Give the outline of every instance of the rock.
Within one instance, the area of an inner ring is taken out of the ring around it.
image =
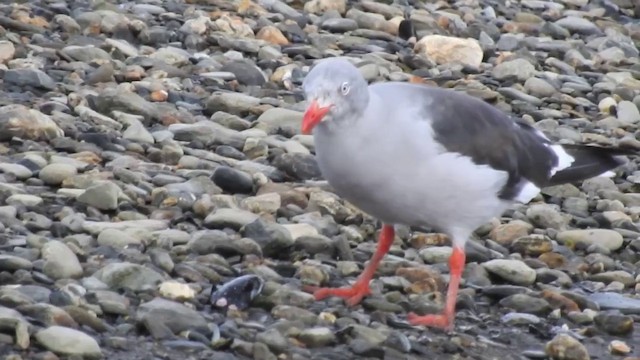
[[[527,218],[537,227],[544,229],[550,228],[555,229],[562,230],[568,225],[568,219],[559,212],[554,206],[546,204],[534,204],[529,207],[526,212]]]
[[[439,35],[428,35],[423,37],[415,44],[414,49],[416,53],[420,53],[439,64],[447,64],[458,63],[475,68],[479,67],[482,61],[484,55],[481,47],[477,40],[469,38],[465,39],[455,37],[451,37]]]
[[[520,81],[524,81],[530,78],[534,75],[535,71],[535,67],[528,61],[524,59],[513,59],[515,60],[506,61],[495,66],[496,67],[492,70],[492,74],[497,80],[502,80],[510,78],[515,78]]]
[[[630,353],[631,352],[631,348],[625,342],[618,340],[614,340],[610,342],[609,347],[608,347],[610,352],[615,355],[625,355]]]
[[[634,318],[628,315],[624,315],[614,312],[603,312],[595,316],[594,321],[597,327],[609,334],[617,336],[622,336],[630,334],[634,329]]]
[[[111,56],[106,51],[92,45],[82,46],[75,46],[67,46],[60,50],[63,55],[72,59],[78,61],[89,63],[95,60],[111,60]]]
[[[119,249],[123,249],[130,245],[142,244],[141,240],[123,231],[117,229],[107,228],[100,232],[97,238],[97,244],[104,246],[110,246]]]
[[[605,229],[576,229],[574,230],[568,230],[559,232],[556,236],[556,240],[563,245],[574,246],[579,244],[586,248],[593,245],[597,245],[602,246],[612,251],[618,250],[623,244],[623,236],[619,233],[613,230]]]
[[[211,114],[212,114],[218,111],[223,111],[232,114],[241,116],[248,113],[251,108],[258,105],[260,103],[260,99],[241,93],[237,93],[215,92],[205,102],[205,109]]]
[[[622,100],[617,106],[617,118],[622,124],[627,125],[631,125],[640,122],[640,112],[636,104],[630,101]]]
[[[263,255],[276,258],[280,257],[284,254],[288,254],[288,252],[295,242],[287,229],[281,225],[264,221],[260,219],[256,219],[256,220],[244,226],[241,230],[242,235],[252,239],[261,246]]]
[[[11,174],[20,180],[24,180],[29,178],[33,175],[32,171],[28,168],[20,164],[2,163],[4,164],[0,164],[0,170],[4,173]]]
[[[194,298],[196,294],[194,290],[186,284],[175,281],[166,281],[159,285],[159,292],[161,296],[170,300],[181,301],[186,301],[190,300]]]
[[[101,210],[113,210],[117,208],[118,204],[118,197],[121,191],[117,185],[109,181],[103,181],[89,187],[81,194],[77,198],[78,201]]]
[[[269,25],[261,28],[256,35],[256,38],[263,40],[275,45],[288,45],[289,41],[282,33],[278,28],[274,26]]]
[[[45,274],[53,279],[68,279],[81,277],[83,273],[82,267],[77,257],[68,246],[61,242],[56,240],[49,240],[42,248],[42,256],[45,261],[43,271]]]
[[[525,263],[519,260],[495,259],[484,263],[481,265],[491,273],[513,284],[526,286],[531,285],[536,281],[536,271],[525,264]]]
[[[537,97],[550,97],[554,95],[557,91],[555,87],[548,82],[542,79],[534,77],[531,77],[525,80],[524,86],[526,91],[530,94]]]
[[[259,116],[256,123],[255,128],[261,129],[270,134],[274,134],[283,133],[292,136],[300,133],[300,128],[303,116],[302,112],[281,108],[270,108]]]
[[[149,144],[153,144],[155,141],[153,137],[140,121],[134,119],[129,121],[130,123],[126,130],[123,133],[123,138],[132,141],[136,142]]]
[[[40,170],[39,174],[39,178],[45,183],[51,185],[59,185],[66,179],[76,175],[77,173],[77,168],[71,164],[59,163],[54,163],[46,166]]]
[[[36,340],[45,348],[59,355],[70,356],[78,356],[93,359],[99,359],[103,358],[102,350],[94,338],[78,330],[73,329],[61,326],[51,326],[47,328],[39,331],[35,335]]]
[[[17,104],[13,104],[0,107],[0,141],[6,141],[13,137],[17,137],[34,140],[49,140],[64,136],[64,132],[58,126],[49,116],[44,114],[37,110],[28,108],[23,105]]]
[[[0,254],[0,271],[8,271],[13,272],[17,270],[31,270],[33,266],[31,262],[27,259],[21,257],[10,255],[4,254]]]
[[[640,314],[640,299],[632,298],[621,294],[610,292],[604,292],[602,293],[594,293],[589,296],[589,300],[594,301],[603,310],[618,310],[625,314]]]
[[[570,31],[571,32],[585,34],[598,34],[602,31],[592,22],[587,19],[575,16],[568,16],[558,20],[554,23]]]
[[[247,173],[225,166],[219,166],[214,172],[212,176],[213,182],[225,191],[233,194],[238,193],[245,194],[253,192],[253,179]]]
[[[271,328],[265,331],[261,332],[256,335],[256,341],[263,343],[269,347],[269,349],[278,354],[283,353],[288,349],[289,343],[287,339],[276,329]]]
[[[18,348],[23,349],[27,349],[30,344],[30,339],[29,330],[30,326],[29,322],[17,311],[0,305],[0,323],[4,331],[11,332],[14,337],[14,341]]]
[[[552,240],[548,237],[543,235],[531,234],[533,235],[524,236],[517,239],[511,244],[511,250],[518,253],[525,255],[534,256],[538,256],[545,253],[551,252],[553,249],[553,244]]]
[[[242,200],[241,205],[244,208],[254,213],[259,214],[267,213],[270,214],[275,214],[282,205],[282,200],[280,194],[276,193],[266,193],[260,195],[246,198]]]
[[[421,258],[428,264],[444,263],[448,263],[448,262],[453,250],[451,246],[433,246],[424,248],[419,251]]]
[[[499,301],[500,306],[512,309],[518,312],[531,314],[541,316],[547,316],[552,309],[547,301],[538,297],[525,294],[514,294]]]
[[[99,269],[93,276],[106,284],[113,289],[129,289],[133,291],[141,291],[147,289],[154,289],[158,284],[164,280],[160,274],[150,268],[141,265],[124,262],[120,263],[111,263]]]
[[[137,321],[142,323],[149,328],[157,329],[157,326],[163,326],[170,330],[172,334],[177,334],[183,331],[190,330],[196,330],[206,335],[210,333],[207,321],[196,311],[182,304],[172,301],[160,298],[156,298],[148,302],[142,303],[139,307],[136,316]],[[150,330],[153,336],[153,330]]]
[[[307,346],[311,348],[326,346],[333,344],[336,340],[336,337],[332,329],[325,327],[319,327],[317,328],[311,328],[302,330],[298,336],[298,340]]]
[[[3,79],[5,83],[12,84],[19,86],[28,86],[48,90],[52,90],[56,88],[56,85],[54,81],[50,76],[38,69],[13,69],[5,71]]]
[[[501,224],[494,228],[490,233],[491,239],[497,242],[502,245],[508,246],[515,240],[526,235],[530,234],[533,229],[532,225],[524,221],[520,220],[513,220],[506,224]]]
[[[294,179],[305,180],[319,179],[322,175],[315,159],[312,155],[299,153],[285,153],[276,157],[273,162],[273,165]]]
[[[313,0],[305,2],[303,11],[320,15],[325,13],[331,10],[336,11],[341,14],[345,14],[347,6],[347,0]]]
[[[204,225],[209,228],[216,229],[220,229],[228,227],[238,230],[243,227],[253,222],[258,219],[258,215],[242,209],[223,208],[219,208],[207,216],[204,221]]]
[[[589,351],[579,341],[567,334],[559,334],[545,345],[545,353],[554,360],[590,360]]]
[[[150,55],[151,58],[159,60],[164,62],[169,65],[178,66],[183,66],[188,64],[190,55],[188,52],[183,49],[170,46],[159,48],[159,49]]]
[[[0,41],[0,63],[5,63],[8,61],[13,59],[15,54],[16,49],[12,42],[4,40]]]
[[[255,86],[262,86],[267,80],[265,75],[256,65],[251,62],[247,60],[240,60],[236,61],[232,61],[224,65],[220,70],[223,71],[233,73],[240,84]]]
[[[107,89],[100,92],[95,101],[95,110],[103,114],[108,115],[115,111],[121,111],[125,113],[143,116],[145,120],[149,120],[157,116],[158,117],[157,106],[150,102],[149,102],[136,93],[124,91],[120,91],[116,89]]]

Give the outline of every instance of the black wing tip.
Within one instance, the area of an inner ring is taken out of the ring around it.
[[[625,164],[627,160],[626,156],[631,156],[638,155],[638,151],[632,149],[616,147],[607,147],[591,145],[561,144],[564,150],[575,159],[573,164],[569,167],[558,172],[549,179],[547,186],[564,184],[584,180],[602,175],[620,166]]]

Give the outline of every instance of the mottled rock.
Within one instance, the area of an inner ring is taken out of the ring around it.
[[[519,260],[495,259],[484,263],[481,265],[491,273],[498,276],[503,279],[517,285],[525,285],[523,286],[531,285],[535,282],[536,276],[536,271],[525,264],[525,263]]]
[[[589,351],[578,340],[567,334],[559,334],[545,345],[545,353],[554,360],[590,360]]]
[[[91,359],[99,359],[103,357],[101,349],[97,341],[92,337],[78,330],[60,326],[52,326],[45,329],[38,331],[35,335],[36,340],[46,348],[56,354],[68,356],[79,356]]]
[[[445,64],[458,63],[476,68],[480,66],[483,58],[483,51],[477,40],[469,38],[465,39],[455,37],[451,37],[439,35],[427,35],[420,39],[415,45],[414,50],[418,53],[422,54],[439,64]]]

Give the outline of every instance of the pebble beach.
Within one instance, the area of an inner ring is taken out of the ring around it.
[[[451,332],[409,325],[406,313],[437,313],[444,303],[452,241],[433,229],[396,226],[396,239],[371,283],[372,294],[354,307],[335,297],[317,302],[305,286],[346,286],[354,282],[374,252],[381,223],[337,196],[322,176],[314,158],[313,137],[299,132],[306,105],[300,84],[317,59],[347,56],[369,82],[404,81],[465,92],[533,125],[554,141],[615,147],[640,152],[640,2],[632,0],[461,0],[457,1],[287,0],[37,0],[0,4],[0,358],[7,360],[105,359],[110,360],[202,359],[213,360],[421,360],[572,360],[605,359],[640,360],[640,158],[633,156],[610,177],[546,188],[529,204],[519,205],[477,230],[467,245],[467,262],[457,303],[456,328]]]

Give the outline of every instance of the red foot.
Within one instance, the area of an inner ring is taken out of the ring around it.
[[[444,330],[449,331],[453,330],[453,316],[449,316],[445,314],[431,315],[420,316],[414,313],[409,313],[407,317],[410,324],[415,326],[420,325],[430,327],[439,328]]]
[[[334,288],[306,287],[307,290],[313,292],[316,300],[321,300],[328,297],[333,296],[339,297],[344,299],[348,306],[354,306],[359,304],[364,297],[370,294],[370,289],[368,284],[360,283],[355,283],[352,287],[338,288]]]

